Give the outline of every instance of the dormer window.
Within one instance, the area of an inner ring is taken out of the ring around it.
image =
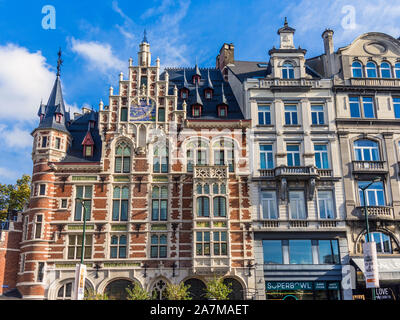
[[[91,145],[85,145],[84,148],[84,157],[92,157],[93,155],[93,146]]]
[[[82,143],[83,147],[83,156],[86,158],[91,157],[93,156],[94,142],[94,141],[91,134],[90,135],[90,131],[88,131]]]
[[[63,114],[58,113],[56,115],[55,113],[55,118],[57,123],[61,123],[62,115]]]
[[[211,100],[213,95],[213,90],[209,88],[204,90],[204,95],[207,100]]]
[[[180,92],[181,96],[181,99],[188,99],[188,89],[186,88],[182,88]]]
[[[227,105],[220,105],[216,108],[218,108],[218,117],[222,117],[221,118],[227,117],[228,107]]]
[[[200,84],[200,79],[202,78],[198,75],[193,75],[192,81],[193,79],[193,84]]]
[[[294,79],[294,66],[290,63],[284,63],[282,67],[282,78],[285,79]]]
[[[195,117],[200,117],[201,115],[201,105],[193,105],[192,108],[192,116]]]

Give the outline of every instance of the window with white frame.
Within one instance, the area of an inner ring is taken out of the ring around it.
[[[226,217],[226,198],[222,196],[218,196],[213,198],[213,213],[214,217]]]
[[[334,219],[335,217],[334,207],[333,202],[333,195],[332,191],[326,191],[318,190],[318,197],[317,195],[318,201],[318,205],[319,217],[322,219]]]
[[[260,168],[263,169],[270,169],[274,168],[274,162],[273,145],[271,144],[261,144],[260,147]]]
[[[153,186],[152,195],[152,220],[155,221],[166,221],[167,219],[168,205],[168,187],[166,186]]]
[[[82,199],[84,204],[84,208],[81,201],[79,200],[75,200],[75,211],[74,220],[77,221],[83,221],[83,217],[84,210],[86,213],[86,220],[88,221],[90,220],[91,212],[92,187],[93,186],[76,186],[76,198]]]
[[[375,63],[373,62],[368,62],[366,65],[366,73],[368,78],[377,78],[377,67]]]
[[[131,150],[129,146],[124,142],[122,142],[117,145],[115,152],[115,173],[129,173],[130,171]]]
[[[68,249],[67,258],[70,259],[81,259],[82,253],[82,242],[83,236],[81,235],[69,235],[68,238]],[[84,253],[84,259],[91,259],[92,255],[92,235],[85,234]]]
[[[196,198],[196,202],[197,216],[200,217],[209,217],[210,215],[210,203],[209,205],[210,200],[209,197],[203,196]]]
[[[368,187],[365,191],[366,199],[366,205],[369,206],[385,206],[385,196],[383,184],[381,181],[374,183]],[[362,188],[364,188],[371,182],[369,181],[358,181],[359,198],[360,202],[360,206],[364,206],[364,197],[363,195]]]
[[[71,300],[72,298],[72,287],[73,283],[72,282],[68,282],[59,288],[57,294],[57,300]]]
[[[111,236],[110,249],[110,257],[111,259],[126,258],[127,256],[127,236],[125,235],[113,235]]]
[[[352,76],[355,78],[362,78],[363,76],[363,68],[361,63],[357,61],[354,61],[352,65]]]
[[[44,184],[40,184],[39,187],[39,195],[42,196],[46,195],[46,185]]]
[[[387,234],[382,232],[372,232],[370,235],[371,241],[373,241],[376,243],[376,247],[377,253],[386,254],[391,254],[393,253],[392,246],[392,241],[391,237]],[[365,241],[367,241],[367,235],[365,235]]]
[[[387,62],[382,62],[380,66],[380,71],[382,79],[383,78],[390,78],[392,77],[391,70],[391,65]]]
[[[166,146],[155,146],[154,150],[153,163],[153,172],[158,173],[167,173],[168,171],[168,147]]]
[[[56,137],[55,140],[55,148],[59,150],[61,145],[61,139],[58,137]]]
[[[210,232],[208,231],[200,231],[196,232],[196,255],[199,256],[210,256],[210,245],[211,247],[210,238]]]
[[[396,119],[400,119],[400,98],[398,97],[393,97],[393,106],[395,117]]]
[[[229,172],[234,172],[234,144],[233,142],[226,139],[220,139],[220,140],[216,142],[213,144],[214,156],[214,164],[217,165],[228,165],[228,168]]]
[[[205,142],[199,139],[195,141],[192,141],[186,145],[187,159],[187,171],[189,172],[193,172],[193,166],[196,165],[207,165],[208,163],[208,151],[209,145]]]
[[[355,158],[356,161],[379,161],[380,159],[379,147],[377,142],[371,140],[365,139],[361,139],[363,140],[358,140],[354,142],[354,146]]]
[[[327,169],[330,167],[329,164],[328,149],[328,145],[326,144],[314,144],[315,160],[315,164],[317,168],[322,169]]]
[[[66,209],[68,206],[68,199],[61,199],[60,204],[60,208],[62,209]]]
[[[285,79],[294,79],[294,68],[293,64],[289,63],[286,63],[282,65],[282,78]]]
[[[400,78],[400,63],[396,63],[395,66],[394,71],[396,78]]]
[[[258,105],[258,124],[261,125],[270,125],[271,123],[271,109],[270,105]]]
[[[163,234],[154,234],[151,236],[151,240],[150,257],[153,258],[166,258],[167,256],[167,235]]]
[[[306,215],[305,200],[304,191],[289,191],[289,207],[290,215],[291,219],[306,219]]]
[[[285,114],[285,125],[298,125],[298,117],[297,106],[295,105],[286,105],[284,106]]]
[[[263,191],[261,194],[261,207],[262,219],[276,219],[278,218],[277,209],[277,205],[276,192],[274,191]]]
[[[375,109],[373,99],[373,97],[361,97],[351,96],[349,97],[350,107],[350,112],[351,118],[375,118]]]
[[[323,125],[325,124],[324,113],[324,106],[322,105],[312,105],[311,108],[311,114],[312,124],[315,125]]]
[[[296,144],[289,144],[286,146],[287,152],[287,165],[290,166],[300,166],[300,145]]]
[[[41,214],[39,214],[35,216],[35,220],[34,227],[35,225],[34,239],[38,239],[42,238],[43,220],[43,215]]]
[[[223,255],[227,255],[227,232],[225,231],[214,231],[213,234],[213,239],[214,255],[219,256]]]
[[[113,199],[112,220],[115,221],[127,221],[128,219],[129,196],[129,187],[125,186],[123,187],[115,186],[113,192]]]

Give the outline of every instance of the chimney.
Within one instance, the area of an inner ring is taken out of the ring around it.
[[[86,107],[82,107],[82,113],[84,114],[92,112],[91,111],[91,109]]]
[[[216,59],[216,68],[222,71],[226,65],[230,64],[234,64],[234,46],[231,42],[230,44],[224,43],[225,44],[221,47],[220,52]]]
[[[327,29],[323,32],[322,36],[324,43],[324,48],[325,52],[326,60],[325,66],[326,74],[329,78],[333,75],[334,71],[334,51],[333,36],[334,32],[330,29]]]

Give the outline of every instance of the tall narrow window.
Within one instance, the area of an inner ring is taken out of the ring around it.
[[[317,168],[322,169],[328,169],[329,167],[328,148],[329,147],[325,144],[314,144],[315,158],[315,164]]]
[[[360,118],[361,116],[360,104],[359,99],[358,97],[349,97],[350,107],[350,114],[352,118]]]
[[[364,117],[367,118],[375,118],[374,106],[373,99],[372,97],[362,97],[363,109]]]
[[[400,119],[400,98],[393,98],[393,105],[395,116],[396,119]]]
[[[167,256],[167,236],[163,234],[161,235],[152,235],[151,238],[151,243],[150,254],[151,258],[166,258]]]
[[[213,202],[213,211],[214,217],[226,217],[226,199],[225,197],[217,196],[219,197],[214,197]]]
[[[284,110],[285,108],[285,124],[288,125],[297,125],[298,123],[297,105],[285,105]]]
[[[187,155],[187,171],[189,172],[193,172],[193,166],[196,165],[207,165],[208,163],[208,149],[209,147],[207,143],[198,139],[199,140],[192,141],[186,145]]]
[[[23,241],[28,240],[28,234],[29,220],[29,216],[25,216],[24,218],[23,231]]]
[[[20,273],[23,273],[25,270],[25,262],[26,254],[24,253],[21,254],[20,267]]]
[[[120,121],[123,122],[129,121],[128,120],[128,108],[126,107],[122,107],[121,110]]]
[[[321,105],[312,105],[311,108],[311,112],[312,124],[315,125],[322,125],[325,123],[324,118],[324,107]]]
[[[285,79],[294,79],[294,69],[293,65],[289,63],[284,63],[282,67],[282,78]]]
[[[196,232],[196,255],[199,256],[209,256],[210,254],[210,232]]]
[[[77,186],[76,189],[76,198],[82,199],[84,203],[86,215],[86,221],[90,220],[91,212],[92,187],[93,186]],[[77,221],[82,221],[83,219],[83,213],[84,209],[81,201],[76,200],[75,203],[75,215],[74,220]]]
[[[60,149],[61,141],[61,139],[57,137],[56,136],[55,143],[55,147],[58,151]]]
[[[289,194],[289,207],[291,219],[306,219],[305,201],[304,196],[304,192],[302,191],[290,191]]]
[[[370,78],[377,78],[377,69],[376,64],[372,62],[368,62],[366,65],[366,69],[367,77]]]
[[[234,144],[232,141],[221,139],[213,144],[214,156],[214,164],[217,165],[228,165],[229,172],[234,172]]]
[[[391,65],[387,62],[383,62],[380,67],[381,77],[384,78],[390,78],[392,77],[391,72]]]
[[[207,197],[202,196],[197,198],[197,216],[202,217],[209,217],[210,213],[209,212],[209,198]]]
[[[271,123],[271,109],[270,105],[259,105],[258,108],[258,121],[259,125],[270,125]]]
[[[370,140],[358,140],[354,142],[355,160],[358,161],[378,161],[380,160],[380,156],[378,144],[377,142]]]
[[[262,218],[265,219],[277,219],[277,209],[276,192],[274,191],[270,191],[266,192],[262,192],[261,197],[261,204]]]
[[[369,206],[385,206],[385,197],[383,183],[381,182],[376,182],[371,185],[365,190],[366,198],[366,205]],[[358,183],[359,191],[360,205],[363,206],[364,204],[364,200],[363,193],[361,188],[364,188],[367,184],[371,183],[368,181],[359,181]]]
[[[274,163],[273,146],[271,145],[260,145],[260,168],[263,169],[270,169],[274,168]]]
[[[300,146],[298,145],[287,145],[287,165],[290,166],[300,166]]]
[[[82,255],[82,235],[69,235],[68,238],[68,259],[80,259]],[[85,238],[85,242],[84,247],[85,251],[84,256],[85,259],[91,259],[92,253],[92,235],[87,235],[86,233]]]
[[[39,187],[39,195],[43,196],[46,195],[46,185],[44,184],[40,184]]]
[[[166,146],[155,146],[154,150],[153,163],[153,172],[158,173],[167,173],[168,171],[169,158],[168,155],[168,147]]]
[[[165,221],[167,220],[168,202],[168,190],[167,186],[153,186],[152,195],[152,220],[155,221]]]
[[[221,255],[227,255],[227,232],[223,232],[223,231],[218,232],[214,231],[213,233],[214,239],[213,243],[214,249],[214,255],[220,256]]]
[[[400,63],[396,63],[395,65],[395,69],[394,70],[396,78],[398,78],[399,80],[400,76]]]
[[[158,107],[158,121],[161,122],[165,122],[165,108],[160,107],[159,109]]]
[[[42,237],[43,219],[43,215],[36,215],[35,220],[35,239],[40,239]]]
[[[42,138],[42,142],[41,146],[42,148],[46,148],[47,146],[47,141],[48,137],[47,136],[43,136]]]
[[[115,164],[115,173],[129,173],[130,171],[130,162],[131,150],[126,143],[123,142],[118,145],[116,149]]]
[[[363,76],[363,71],[362,64],[360,62],[356,61],[352,63],[352,74],[353,78],[362,78]]]
[[[127,187],[114,187],[113,196],[113,205],[112,220],[115,221],[126,221],[128,220],[128,216],[129,188]]]
[[[122,235],[118,236],[114,235],[111,237],[110,250],[110,258],[126,258],[127,256],[127,239],[126,235]]]
[[[318,191],[318,203],[319,217],[322,219],[334,219],[335,217],[333,206],[333,196],[331,191]]]
[[[43,262],[38,262],[37,280],[37,282],[42,282],[44,277],[44,269],[45,263]]]

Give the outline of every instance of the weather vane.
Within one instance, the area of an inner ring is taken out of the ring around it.
[[[63,65],[63,60],[61,59],[62,53],[62,52],[60,47],[58,54],[57,69],[57,76],[60,76],[60,71],[62,63]]]

